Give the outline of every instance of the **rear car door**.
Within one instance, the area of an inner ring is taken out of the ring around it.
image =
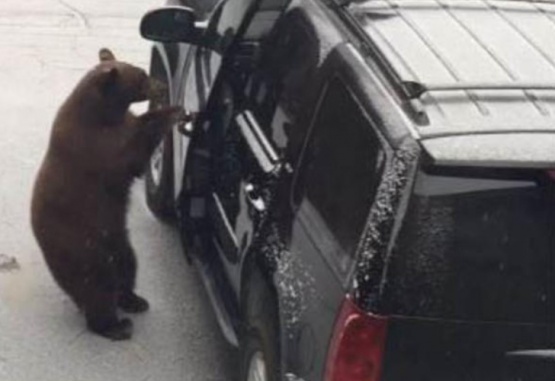
[[[294,184],[293,203],[296,211],[291,233],[291,251],[300,257],[304,265],[311,268],[319,298],[306,312],[305,318],[316,342],[313,349],[319,364],[325,364],[327,346],[332,330],[337,311],[343,300],[361,238],[386,162],[387,144],[374,126],[345,79],[338,75],[328,83],[303,152],[297,179]],[[323,379],[323,368],[313,368],[314,374],[309,379]]]

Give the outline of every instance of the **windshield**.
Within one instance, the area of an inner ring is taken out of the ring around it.
[[[419,172],[403,224],[393,251],[384,293],[386,306],[393,313],[421,316],[487,321],[546,322],[553,319],[554,258],[554,186],[548,174],[536,171],[459,169],[446,170],[436,169]]]

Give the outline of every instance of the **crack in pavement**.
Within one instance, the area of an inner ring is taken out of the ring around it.
[[[67,344],[68,347],[73,347],[82,336],[86,333],[86,329],[81,329],[75,336],[71,338]]]
[[[138,352],[141,350],[146,353],[147,357],[151,357],[147,350],[144,347],[137,343],[133,342],[122,344],[124,343],[117,343],[118,348],[119,348],[124,352],[128,354],[133,356],[135,358],[141,363],[143,364],[147,364],[147,359],[146,359]]]
[[[90,30],[90,26],[89,21],[87,17],[84,12],[80,11],[79,9],[75,7],[63,0],[56,0],[56,1],[68,10],[74,17],[78,19],[83,29],[85,29]]]

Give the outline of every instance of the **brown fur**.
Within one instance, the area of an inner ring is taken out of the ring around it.
[[[130,312],[141,312],[148,307],[147,302],[134,293],[136,262],[126,228],[126,214],[129,190],[134,178],[143,172],[153,151],[179,113],[175,107],[151,111],[137,117],[128,111],[131,103],[144,100],[153,95],[158,86],[140,69],[116,60],[108,49],[101,49],[100,54],[101,63],[92,69],[80,82],[61,107],[54,122],[48,149],[35,183],[31,209],[33,231],[53,276],[60,286],[84,312],[90,329],[113,339],[124,339],[130,337],[131,321],[118,319],[116,310],[118,306]]]

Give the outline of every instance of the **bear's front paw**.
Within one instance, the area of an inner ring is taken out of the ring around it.
[[[144,124],[161,123],[163,124],[168,123],[175,123],[180,120],[184,118],[187,113],[182,107],[178,106],[168,106],[148,111],[139,117],[140,121]]]
[[[124,312],[131,313],[141,313],[147,311],[149,308],[149,304],[147,300],[138,295],[133,292],[127,292],[129,293],[124,293],[119,297],[118,302],[118,307],[122,309]]]

